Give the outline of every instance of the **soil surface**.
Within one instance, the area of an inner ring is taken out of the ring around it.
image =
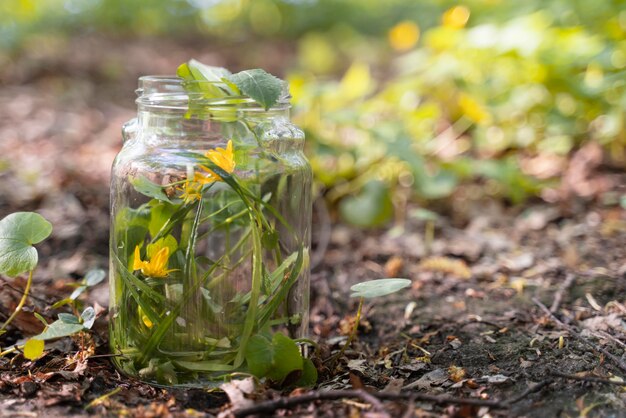
[[[313,356],[321,378],[313,393],[320,400],[305,402],[308,390],[281,391],[246,382],[226,388],[228,392],[155,388],[117,374],[108,359],[106,310],[108,291],[105,282],[90,290],[83,300],[101,313],[92,333],[46,344],[46,355],[33,363],[19,354],[0,357],[0,416],[80,417],[85,416],[191,417],[229,416],[251,405],[269,401],[264,416],[393,417],[626,416],[626,351],[626,214],[618,199],[626,193],[624,172],[605,173],[619,187],[601,196],[571,197],[557,204],[531,202],[515,209],[493,201],[455,201],[433,208],[439,215],[432,240],[416,206],[403,207],[404,216],[384,230],[363,231],[341,224],[320,198],[316,205],[314,225],[317,261],[313,269],[310,337],[319,344]],[[158,44],[161,48],[178,52],[167,58],[149,55],[158,45],[143,41],[108,49],[114,41],[86,39],[59,48],[58,54],[33,53],[11,60],[0,75],[5,85],[0,92],[0,216],[19,210],[37,210],[54,224],[54,235],[39,248],[41,260],[27,305],[0,340],[3,348],[41,331],[42,325],[32,314],[34,310],[50,320],[68,308],[51,309],[53,303],[70,295],[76,282],[91,268],[107,268],[108,238],[108,180],[110,164],[120,145],[119,127],[132,116],[132,86],[114,84],[117,79],[130,79],[154,66],[166,73],[191,53],[184,48]],[[336,362],[332,357],[342,348],[353,325],[359,300],[349,298],[351,284],[384,277],[407,277],[413,286],[404,292],[365,303],[357,338]],[[6,319],[20,299],[25,279],[0,278],[0,320]],[[264,55],[269,63],[286,52],[278,47]],[[205,61],[233,66],[227,55]],[[95,64],[122,62],[128,60],[123,68],[105,68]],[[288,409],[279,409],[288,400],[295,404]]]

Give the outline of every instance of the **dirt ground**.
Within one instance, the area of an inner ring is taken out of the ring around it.
[[[602,174],[614,184],[611,192],[583,199],[573,196],[558,204],[531,202],[517,209],[492,201],[463,201],[461,205],[442,203],[433,208],[442,215],[436,222],[434,239],[428,238],[428,226],[417,214],[417,206],[406,207],[405,216],[385,230],[359,231],[342,224],[318,202],[314,226],[319,263],[313,268],[310,335],[320,346],[314,357],[321,378],[314,392],[321,400],[304,403],[305,390],[286,393],[263,387],[230,390],[228,395],[218,391],[159,389],[118,375],[108,359],[106,313],[98,319],[91,337],[59,340],[46,346],[47,355],[31,363],[20,355],[0,357],[0,417],[32,416],[49,417],[114,416],[152,417],[227,416],[251,403],[270,401],[266,416],[382,417],[443,416],[526,417],[626,416],[626,305],[626,212],[618,203],[626,191],[626,175],[614,171]],[[108,175],[111,162],[120,145],[119,126],[132,116],[132,83],[114,84],[148,72],[165,72],[191,52],[179,47],[167,59],[149,55],[156,46],[144,41],[119,47],[97,59],[91,55],[110,50],[95,40],[84,40],[85,44],[60,46],[56,55],[34,51],[26,57],[12,58],[0,75],[0,216],[19,210],[37,210],[54,224],[54,236],[39,248],[42,261],[36,275],[32,297],[0,344],[5,347],[40,331],[42,326],[32,315],[33,310],[52,320],[60,310],[49,306],[71,293],[71,286],[91,268],[106,268],[108,247]],[[367,303],[356,341],[337,363],[327,360],[342,347],[354,320],[358,301],[349,298],[349,287],[356,282],[384,277],[405,277],[412,280],[411,290]],[[4,320],[16,306],[26,280],[0,278],[0,319]],[[87,302],[107,306],[107,286],[103,283],[87,294]],[[383,393],[373,401],[366,396],[341,397],[341,389]],[[289,409],[280,409],[281,402],[291,399],[296,404]],[[145,70],[149,63],[160,71]],[[124,56],[130,61],[116,67]]]

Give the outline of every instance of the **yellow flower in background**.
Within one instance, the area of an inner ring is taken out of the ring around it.
[[[168,247],[164,247],[158,250],[150,259],[145,261],[141,260],[140,251],[140,247],[136,246],[134,253],[133,270],[140,270],[146,276],[156,278],[162,278],[167,276],[171,272],[175,270],[171,269],[167,269],[168,261],[170,254],[170,250]]]
[[[463,6],[456,6],[447,10],[442,16],[442,22],[443,26],[455,29],[459,29],[464,27],[467,23],[469,19],[470,15],[470,11],[467,7]]]
[[[392,48],[399,51],[404,51],[410,49],[416,45],[420,36],[420,30],[418,25],[412,21],[404,21],[397,24],[388,31],[388,41]]]
[[[462,92],[459,96],[458,102],[460,109],[465,116],[474,122],[479,123],[487,123],[491,120],[491,116],[489,112],[477,101],[470,96]]]
[[[235,167],[234,154],[232,140],[229,140],[226,149],[222,148],[216,148],[212,150],[207,151],[205,155],[209,160],[228,173],[232,173]],[[209,170],[209,174],[213,173],[214,176],[216,174]]]

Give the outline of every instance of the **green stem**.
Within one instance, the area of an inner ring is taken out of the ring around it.
[[[12,321],[18,314],[21,310],[25,303],[28,296],[29,292],[32,282],[33,274],[34,270],[30,270],[26,285],[22,297],[19,302],[18,305],[14,311],[10,316],[4,323],[0,328],[0,331],[4,330]]]
[[[429,219],[426,223],[425,228],[425,238],[424,236],[425,248],[426,252],[428,255],[431,251],[432,246],[434,239],[435,229],[435,225],[434,221],[430,220]]]
[[[20,345],[22,346],[14,346],[8,349],[1,352],[0,353],[0,357],[1,357],[14,352],[19,350],[17,349],[23,349],[24,345]]]
[[[234,367],[238,367],[243,363],[246,347],[257,319],[258,301],[260,296],[262,284],[262,270],[263,266],[262,261],[263,252],[261,240],[260,225],[256,224],[258,220],[250,214],[253,244],[253,249],[252,262],[253,264],[250,302],[248,306],[240,343],[239,350],[235,359]]]
[[[355,322],[347,341],[342,347],[339,353],[331,358],[331,365],[332,363],[331,369],[333,368],[336,362],[345,352],[355,339],[360,321],[361,316],[362,312],[362,308],[364,303],[364,299],[362,296],[359,301]]]

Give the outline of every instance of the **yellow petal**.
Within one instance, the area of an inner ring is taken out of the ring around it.
[[[138,306],[138,313],[141,319],[141,320],[146,327],[151,328],[153,327],[153,324],[151,320],[145,314],[141,306]]]
[[[159,270],[163,269],[164,270],[167,264],[169,256],[169,249],[168,247],[164,247],[157,252],[154,257],[151,261],[152,264],[154,264],[155,268]]]
[[[140,257],[140,247],[136,245],[134,253],[133,267],[133,271],[137,270],[142,269],[143,265],[143,263]]]
[[[146,315],[142,315],[142,321],[148,328],[152,328],[153,327],[153,323],[150,320]]]
[[[235,167],[233,145],[231,140],[229,140],[226,149],[218,147],[212,150],[207,151],[205,155],[209,160],[225,171],[229,173],[233,172]]]
[[[24,350],[24,357],[30,360],[35,360],[42,356],[44,349],[45,344],[43,340],[30,339],[25,343]]]
[[[205,167],[202,168],[207,171],[208,175],[206,175],[206,176],[196,172],[194,175],[194,181],[200,184],[208,184],[221,180],[221,178],[211,170]]]

